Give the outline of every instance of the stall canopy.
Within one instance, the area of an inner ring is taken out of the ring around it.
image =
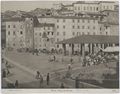
[[[119,52],[119,46],[115,46],[117,47],[107,47],[107,48],[102,51],[104,52]]]
[[[67,39],[66,39],[62,41],[57,42],[57,44],[74,44],[87,43],[97,43],[102,44],[109,43],[113,44],[111,43],[118,44],[119,44],[119,36],[113,36],[99,35],[81,35],[76,37],[75,37]]]

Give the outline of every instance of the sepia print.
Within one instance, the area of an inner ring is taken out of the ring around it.
[[[118,1],[111,1],[105,0],[107,1],[2,1],[1,4],[2,8],[1,15],[1,79],[2,89],[20,89],[24,88],[37,89],[83,89],[119,89],[119,5]]]

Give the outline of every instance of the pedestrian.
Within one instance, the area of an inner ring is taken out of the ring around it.
[[[40,73],[39,71],[35,72],[38,73],[36,75],[36,79],[39,79]]]
[[[68,64],[68,70],[71,70],[72,69],[72,65],[70,64]]]
[[[9,69],[7,67],[7,75],[11,74],[10,73]]]
[[[50,79],[49,73],[47,73],[47,79],[46,77],[47,85],[49,85]]]
[[[15,83],[15,88],[18,88],[19,82],[18,84],[18,80],[16,80]]]
[[[56,60],[56,56],[54,54],[53,58],[55,62]]]
[[[43,87],[43,77],[40,73],[40,87]]]
[[[6,76],[6,71],[4,69],[2,72],[2,77],[5,78]]]
[[[79,80],[77,76],[75,79],[75,88],[79,88]]]
[[[71,64],[73,63],[73,59],[72,56],[70,60]]]
[[[60,88],[65,88],[65,87],[63,83],[62,82]]]

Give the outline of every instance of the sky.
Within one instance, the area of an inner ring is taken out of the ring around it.
[[[27,11],[34,10],[36,8],[52,8],[53,6],[53,4],[63,3],[66,4],[72,4],[73,1],[2,1],[1,4],[1,8],[2,12],[7,11],[5,10],[10,10],[14,11],[18,10]]]

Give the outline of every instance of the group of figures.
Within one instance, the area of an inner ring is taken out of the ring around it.
[[[90,54],[86,55],[84,59],[83,58],[82,66],[85,67],[83,66],[97,65],[102,63],[106,64],[107,62],[108,64],[110,60],[118,60],[118,55],[111,54],[107,54],[106,52],[106,54],[102,52],[98,52],[97,54]]]

